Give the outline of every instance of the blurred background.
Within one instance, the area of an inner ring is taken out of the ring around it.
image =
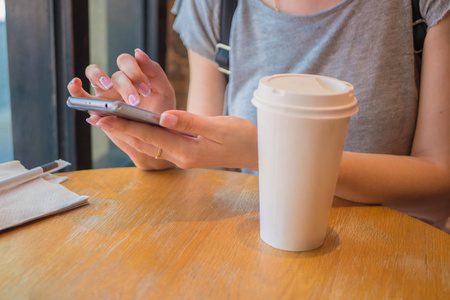
[[[5,0],[0,0],[0,146],[0,162],[11,161],[13,158],[12,135],[11,120],[10,95],[9,86],[8,65],[6,35],[6,17]]]
[[[177,109],[185,109],[186,105],[188,78],[187,52],[177,34],[171,29],[175,17],[170,13],[174,0],[163,1],[157,0],[80,0],[76,1],[54,0],[0,0],[0,163],[17,159],[28,169],[59,158],[65,159],[73,164],[72,170],[83,169],[133,166],[131,160],[107,138],[102,131],[86,124],[86,113],[72,111],[65,106],[65,100],[69,96],[65,85],[74,77],[82,78],[86,90],[91,89],[84,75],[84,70],[89,63],[97,64],[110,75],[117,71],[116,58],[121,53],[133,54],[135,48],[141,48],[162,65],[175,89],[177,96]]]

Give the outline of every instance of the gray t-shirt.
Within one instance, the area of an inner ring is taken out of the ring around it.
[[[226,98],[226,109],[228,114],[250,120],[256,124],[256,110],[250,101],[261,77],[278,73],[306,73],[330,76],[349,82],[354,86],[359,112],[351,118],[345,149],[353,152],[410,155],[416,122],[418,105],[417,72],[414,62],[411,7],[411,0],[381,0],[377,1],[357,0],[345,0],[333,7],[315,14],[299,16],[288,15],[273,10],[258,0],[240,0],[234,15],[231,30],[230,75]],[[177,15],[174,28],[180,35],[186,47],[211,60],[215,60],[215,46],[219,40],[220,0],[177,0],[172,10]],[[450,8],[450,0],[421,0],[421,13],[431,27],[435,25]]]

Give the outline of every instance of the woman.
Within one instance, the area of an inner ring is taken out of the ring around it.
[[[93,116],[89,119],[90,123],[101,128],[142,169],[164,169],[176,165],[182,168],[203,167],[222,167],[258,170],[255,108],[249,103],[260,77],[277,73],[312,73],[335,77],[353,84],[360,111],[351,120],[335,195],[355,202],[383,204],[419,218],[449,231],[450,199],[450,87],[448,80],[450,73],[450,2],[441,0],[421,0],[421,11],[429,26],[424,47],[419,95],[417,70],[412,47],[411,0],[393,1],[323,0],[319,1],[257,0],[241,0],[236,10],[231,30],[230,76],[228,83],[213,61],[218,40],[220,0],[184,0],[176,2],[173,11],[178,14],[174,27],[179,33],[188,49],[190,68],[190,83],[187,109],[192,113],[170,110],[175,108],[175,96],[172,88],[161,68],[140,50],[136,50],[134,57],[124,54],[117,59],[120,70],[110,78],[94,64],[88,67],[85,74],[96,87],[96,97],[102,99],[118,99],[153,111],[162,112],[161,125],[180,131],[197,134],[198,138],[182,136],[153,127],[118,119]],[[82,89],[78,78],[69,83],[69,91],[73,96],[92,97]],[[224,108],[228,116],[222,116]]]

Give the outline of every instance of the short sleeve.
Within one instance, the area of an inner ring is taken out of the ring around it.
[[[450,8],[450,0],[422,0],[418,3],[420,3],[420,9],[422,17],[427,21],[428,27],[431,27],[435,25],[449,12]]]
[[[219,25],[220,1],[214,0],[176,0],[171,11],[176,17],[173,27],[174,30],[179,33],[181,39],[186,47],[206,58],[212,61],[215,61],[215,47],[219,40]]]

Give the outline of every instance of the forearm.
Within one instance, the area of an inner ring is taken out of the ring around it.
[[[214,63],[210,61],[189,49],[188,51],[189,57],[190,77],[187,110],[192,113],[203,116],[219,116],[223,114],[224,100],[225,91],[227,82],[226,83],[225,75],[220,72]]]
[[[366,203],[379,203],[399,210],[408,214],[432,221],[439,221],[447,218],[450,210],[450,87],[448,80],[450,73],[450,62],[448,58],[450,54],[450,14],[447,14],[439,23],[428,30],[423,53],[419,108],[415,134],[411,151],[411,156],[402,156],[375,154],[361,154],[344,152],[336,191],[336,195],[349,200]]]
[[[449,168],[444,164],[440,164],[424,158],[419,157],[376,154],[365,154],[348,152],[344,152],[336,190],[336,196],[352,201],[366,203],[375,203],[389,205],[399,205],[407,203],[426,202],[443,202],[450,203],[450,175]]]

